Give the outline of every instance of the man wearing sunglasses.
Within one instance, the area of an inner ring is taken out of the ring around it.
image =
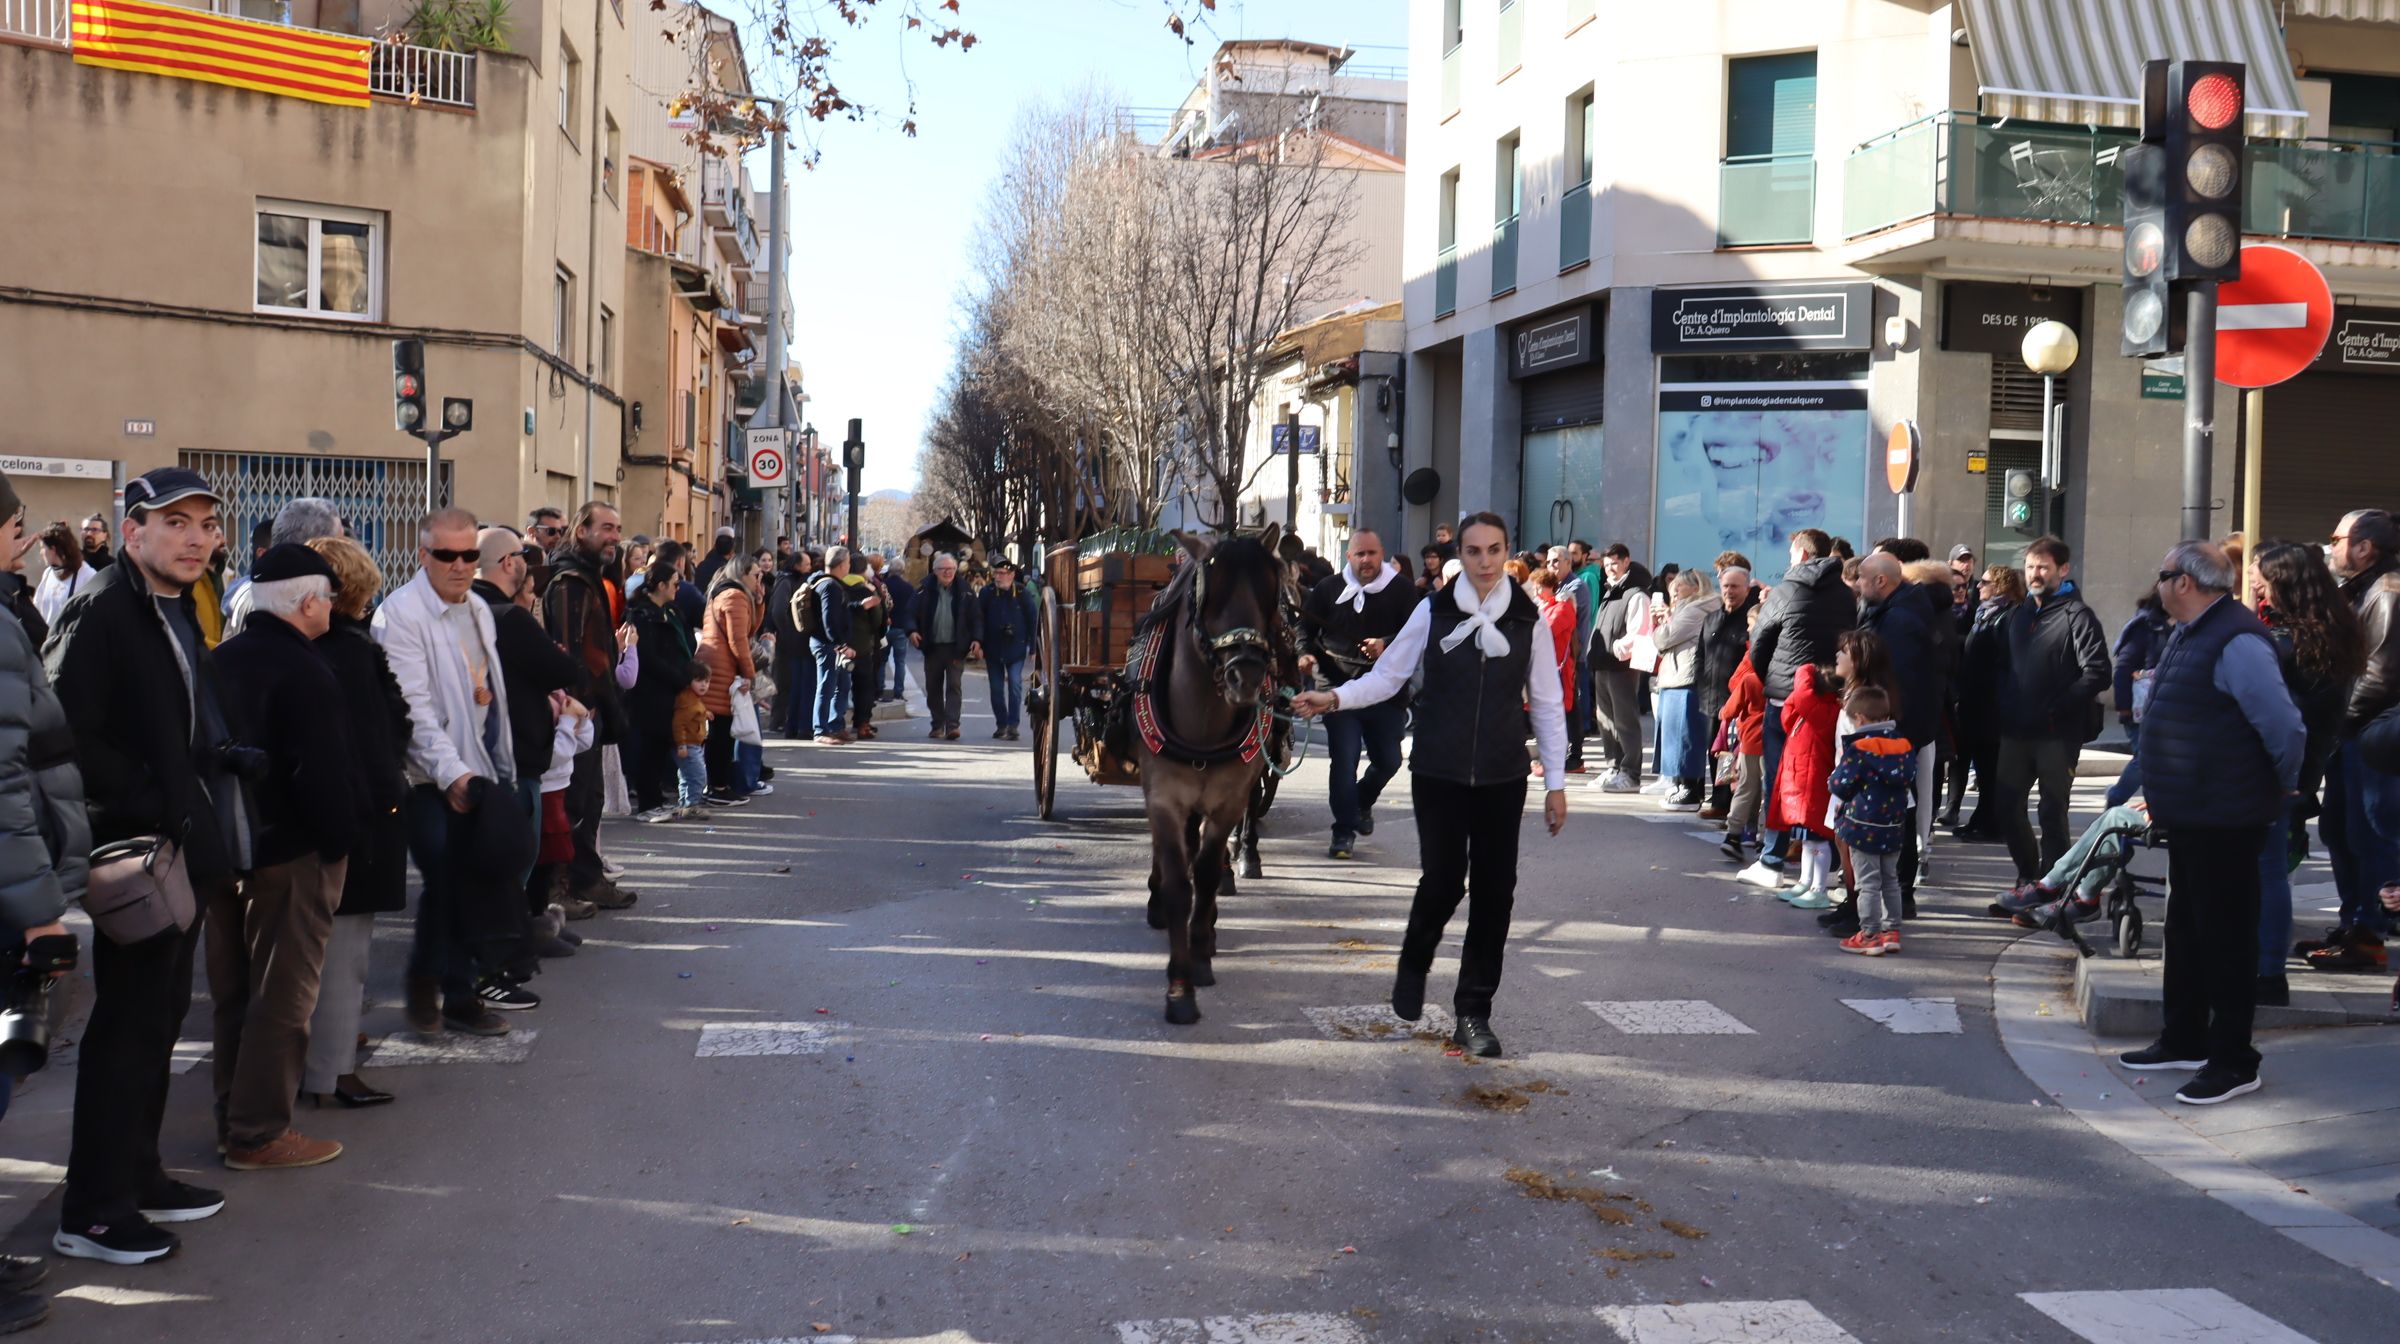
[[[565,519],[562,511],[554,507],[544,506],[531,511],[525,535],[532,543],[546,554],[555,552],[566,535]]]

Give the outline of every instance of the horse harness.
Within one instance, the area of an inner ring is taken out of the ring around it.
[[[1205,574],[1195,574],[1185,620],[1157,619],[1138,630],[1129,647],[1124,675],[1134,727],[1151,753],[1198,769],[1239,760],[1245,764],[1255,761],[1267,745],[1274,721],[1272,693],[1262,695],[1247,728],[1233,741],[1213,746],[1194,745],[1177,734],[1159,705],[1170,680],[1175,646],[1168,633],[1188,628],[1198,634],[1198,615],[1205,595]],[[1245,625],[1208,639],[1202,646],[1211,658],[1220,663],[1245,652],[1254,652],[1273,666],[1275,649],[1265,634]]]

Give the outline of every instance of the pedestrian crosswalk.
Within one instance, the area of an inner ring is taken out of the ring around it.
[[[400,1032],[383,1038],[362,1064],[363,1068],[468,1063],[493,1064],[515,1064],[527,1061],[541,1033],[538,1029],[518,1028],[498,1037],[478,1037],[449,1032],[439,1037],[422,1037]]]
[[[1843,1004],[1897,1034],[1961,1034],[1963,1029],[1954,998],[1934,998],[1860,999],[1842,999]]]
[[[1658,1000],[1654,1001],[1608,1001],[1588,1002],[1584,1005],[1622,1033],[1630,1035],[1753,1035],[1755,1030],[1707,1000]]]
[[[1326,1313],[1288,1314],[1178,1318],[1126,1322],[1116,1325],[1119,1344],[1367,1344],[1367,1335],[1350,1318]]]
[[[2316,1344],[2311,1340],[2216,1289],[2089,1291],[2020,1294],[2019,1300],[2088,1344]],[[1602,1307],[1598,1315],[1624,1344],[1863,1344],[1857,1336],[1804,1300],[1769,1300]]]
[[[702,1024],[695,1056],[701,1058],[726,1057],[814,1055],[824,1053],[842,1024],[829,1022],[715,1022]]]
[[[1859,1344],[1856,1339],[1804,1301],[1750,1301],[1601,1308],[1600,1317],[1626,1344]]]

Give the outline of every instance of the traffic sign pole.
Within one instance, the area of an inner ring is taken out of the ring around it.
[[[2242,528],[2245,544],[2253,554],[2260,545],[2263,527],[2261,493],[2263,481],[2263,389],[2243,389],[2242,394],[2243,493]],[[2259,600],[2250,583],[2241,581],[2241,601],[2255,611]]]
[[[2211,469],[2214,433],[2218,291],[2217,281],[2199,281],[2190,287],[2185,353],[2186,379],[2181,526],[2181,539],[2204,539],[2209,535]]]

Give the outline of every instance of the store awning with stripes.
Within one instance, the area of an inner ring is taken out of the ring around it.
[[[2306,134],[2306,119],[2280,25],[2269,0],[1963,0],[1984,114],[2048,122],[2138,126],[2143,65],[2149,59],[2173,58],[2241,61],[2248,66],[2247,128],[2252,135],[2296,138]]]

